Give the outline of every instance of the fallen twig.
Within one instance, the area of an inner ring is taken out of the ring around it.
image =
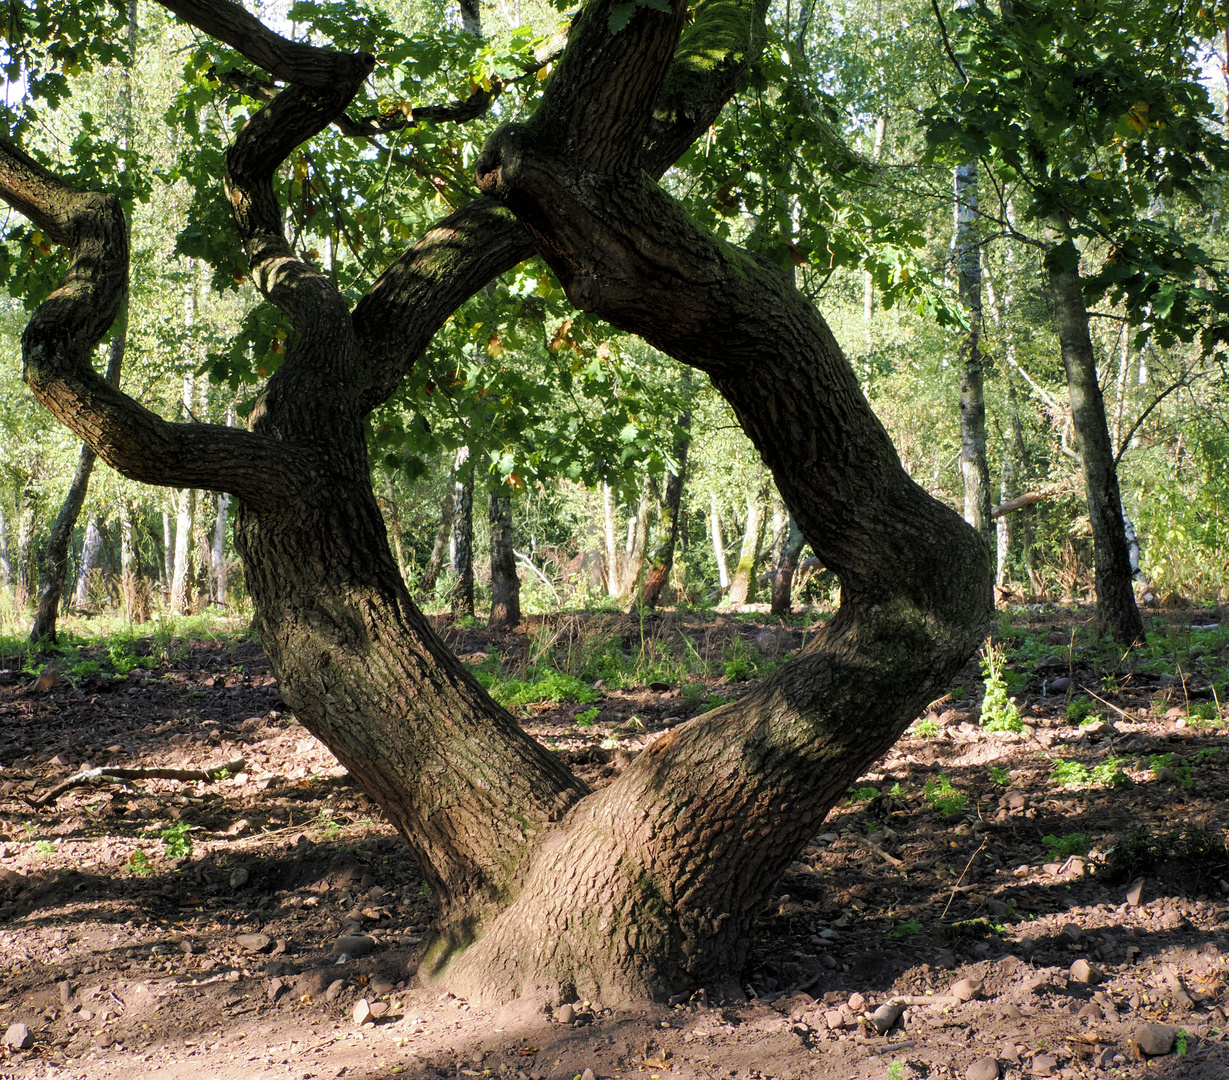
[[[869,840],[861,837],[855,837],[858,843],[865,848],[880,857],[892,866],[899,867],[904,865],[904,861],[886,852]]]
[[[123,782],[136,779],[167,779],[183,781],[211,781],[244,771],[245,760],[241,757],[230,761],[201,769],[160,767],[132,767],[102,766],[84,770],[72,776],[39,798],[26,798],[34,808],[42,808],[58,800],[61,795],[77,787],[112,782]]]

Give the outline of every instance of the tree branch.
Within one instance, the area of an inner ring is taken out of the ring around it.
[[[34,312],[22,336],[23,377],[39,401],[122,475],[145,483],[226,491],[259,505],[279,501],[293,486],[293,451],[240,430],[199,424],[181,425],[167,422],[107,382],[90,363],[94,350],[122,308],[128,289],[128,235],[121,205],[115,196],[75,192],[9,141],[0,139],[0,197],[32,220],[50,239],[71,249],[69,267],[60,285]]]
[[[271,30],[238,4],[225,0],[157,0],[161,5],[210,36],[231,46],[251,61],[282,81],[324,90],[364,79],[374,67],[375,58],[369,53],[348,54],[290,41]]]
[[[1116,469],[1136,432],[1153,410],[1170,394],[1174,391],[1185,386],[1189,386],[1192,381],[1201,376],[1203,372],[1192,374],[1187,374],[1172,384],[1153,400],[1134,422],[1124,437],[1114,457],[1114,465]]]

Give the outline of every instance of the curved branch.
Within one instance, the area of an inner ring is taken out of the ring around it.
[[[131,479],[165,486],[206,488],[235,494],[257,505],[268,505],[284,498],[294,486],[292,465],[299,452],[234,428],[169,423],[108,383],[91,365],[92,353],[122,308],[128,289],[128,232],[121,205],[115,196],[76,192],[7,140],[0,140],[0,197],[33,221],[50,239],[71,249],[70,264],[61,284],[34,312],[22,336],[24,379],[41,402],[112,467]]]
[[[157,0],[162,6],[210,36],[229,45],[275,77],[290,83],[323,89],[364,79],[374,67],[374,57],[368,53],[349,54],[293,42],[272,31],[238,4],[225,0]]]
[[[1185,386],[1189,386],[1193,380],[1206,373],[1200,372],[1193,374],[1185,375],[1163,391],[1152,401],[1136,420],[1123,438],[1114,458],[1113,464],[1116,469],[1119,465],[1135,434],[1150,414],[1169,394]]]

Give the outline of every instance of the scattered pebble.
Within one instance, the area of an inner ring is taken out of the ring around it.
[[[1081,958],[1076,960],[1069,969],[1069,976],[1072,981],[1082,984],[1097,984],[1103,981],[1104,973],[1097,967],[1091,964],[1085,959]]]
[[[354,1024],[358,1026],[374,1022],[374,1017],[370,1006],[366,998],[362,998],[354,1006],[352,1015]]]
[[[260,932],[237,935],[236,941],[242,948],[251,953],[263,953],[273,945],[273,938]]]
[[[575,1014],[574,1007],[570,1004],[563,1004],[554,1011],[554,1016],[557,1022],[567,1025],[572,1024],[575,1019]]]
[[[1136,1028],[1131,1043],[1140,1058],[1167,1055],[1172,1051],[1176,1040],[1177,1028],[1169,1025],[1153,1022],[1141,1024]]]
[[[983,985],[981,981],[968,978],[964,978],[959,980],[950,987],[949,992],[959,1002],[964,1003],[975,999],[980,995]]]
[[[21,1050],[28,1049],[34,1045],[34,1037],[28,1026],[22,1022],[15,1022],[9,1026],[5,1033],[3,1041],[4,1045]]]
[[[1000,1073],[999,1064],[996,1058],[992,1056],[987,1056],[976,1060],[970,1064],[965,1073],[966,1080],[998,1080]]]
[[[376,946],[375,940],[369,936],[358,934],[340,936],[335,946],[335,950],[339,955],[344,954],[350,957],[356,957],[365,955],[373,951]]]

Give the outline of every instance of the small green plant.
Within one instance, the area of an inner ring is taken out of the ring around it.
[[[34,845],[36,852],[41,855],[51,855],[54,851],[54,844],[46,840],[39,840]]]
[[[904,1062],[897,1061],[890,1064],[888,1068],[888,1074],[889,1080],[903,1080],[904,1074]]]
[[[989,774],[993,782],[1000,786],[1009,786],[1011,781],[1008,770],[1004,767],[992,765],[988,767]]]
[[[898,799],[902,799],[906,797],[908,793],[907,789],[899,781],[894,783],[888,794],[893,798]]]
[[[86,660],[88,661],[81,661],[65,669],[64,674],[70,678],[85,678],[97,674],[102,670],[102,666],[99,662]]]
[[[418,893],[419,899],[430,899],[431,891],[429,884],[425,880],[420,883]]]
[[[1052,769],[1050,778],[1051,782],[1061,786],[1078,786],[1089,783],[1089,773],[1087,767],[1081,762],[1062,759],[1051,759],[1051,765]]]
[[[585,728],[589,728],[593,726],[600,711],[599,707],[594,706],[575,715],[575,721],[578,726]]]
[[[934,809],[947,817],[953,817],[963,812],[967,804],[967,796],[957,792],[946,775],[940,775],[937,780],[928,780],[925,785],[923,795],[926,802]]]
[[[1065,859],[1077,855],[1086,855],[1090,847],[1089,837],[1082,833],[1074,833],[1061,836],[1047,835],[1042,838],[1042,843],[1047,847],[1049,856],[1054,859]]]
[[[998,731],[1021,732],[1024,728],[1017,709],[1008,694],[1008,685],[1005,675],[1005,646],[995,643],[988,638],[982,650],[981,667],[984,677],[984,695],[981,708],[981,722],[984,730],[992,732]]]
[[[184,821],[163,830],[160,835],[163,842],[166,855],[171,860],[189,857],[192,853],[193,845],[189,833],[191,826]]]
[[[1072,723],[1079,724],[1090,717],[1093,712],[1094,704],[1092,700],[1084,695],[1074,699],[1067,704],[1065,712],[1066,719]]]
[[[140,662],[133,652],[132,644],[127,641],[111,642],[108,646],[108,657],[112,670],[118,678],[126,678],[135,668],[139,667]]]
[[[1122,769],[1125,759],[1121,758],[1109,758],[1089,771],[1092,782],[1111,789],[1131,785],[1130,779]]]
[[[325,803],[317,813],[314,824],[328,840],[335,840],[341,835],[341,825],[334,819],[332,807]]]
[[[941,728],[937,721],[929,719],[923,719],[915,722],[913,726],[913,734],[920,737],[927,738],[934,738],[940,734]]]
[[[1175,1047],[1176,1053],[1180,1056],[1186,1055],[1189,1050],[1189,1036],[1185,1029],[1179,1029],[1175,1036]]]
[[[1154,774],[1164,768],[1171,768],[1175,760],[1175,755],[1171,752],[1166,753],[1149,755],[1148,760],[1148,767]]]
[[[134,873],[140,876],[149,876],[153,874],[155,869],[152,861],[143,850],[137,849],[130,856],[128,861]]]
[[[870,786],[860,786],[862,787],[851,786],[848,790],[848,802],[855,802],[873,799],[879,795],[878,789]]]
[[[888,936],[894,939],[899,940],[921,933],[923,929],[922,925],[916,920],[909,920],[897,926],[890,931]]]

